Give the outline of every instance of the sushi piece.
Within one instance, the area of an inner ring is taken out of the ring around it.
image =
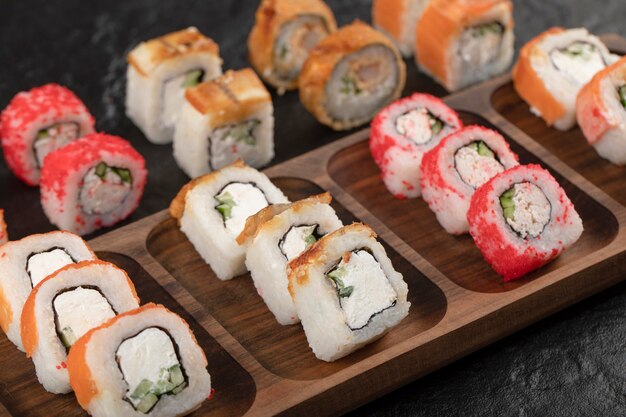
[[[0,245],[6,243],[9,239],[7,230],[7,226],[4,219],[4,210],[0,209]]]
[[[521,277],[551,261],[579,239],[583,231],[583,224],[574,206],[556,180],[545,170],[537,165],[520,165],[498,175],[477,190],[472,198],[467,216],[470,234],[486,260],[498,274],[502,275],[505,281],[510,281]]]
[[[101,261],[86,261],[75,264],[67,265],[41,281],[31,292],[24,305],[21,318],[21,337],[27,356],[32,358],[35,367],[38,380],[49,393],[68,393],[72,391],[67,370],[67,356],[78,339],[91,329],[100,325],[116,315],[139,307],[139,301],[133,283],[125,272],[112,264]]]
[[[67,363],[71,386],[81,407],[94,417],[184,416],[198,408],[211,392],[211,378],[207,370],[208,362],[192,331],[183,319],[163,306],[150,303],[139,308],[119,315],[100,326],[91,330],[76,342],[70,351]]]
[[[531,112],[540,117],[549,125],[561,130],[568,130],[576,124],[576,98],[581,88],[599,71],[616,61],[618,57],[611,54],[601,40],[583,28],[566,30],[556,26],[536,37],[522,47],[519,58],[513,69],[513,85],[518,94],[530,107]]]
[[[248,50],[251,64],[264,80],[278,89],[278,93],[282,95],[287,90],[297,89],[300,71],[311,49],[322,39],[336,30],[336,22],[331,9],[321,0],[262,0],[260,5],[256,12],[254,25],[248,39]]]
[[[577,119],[580,127],[588,141],[596,150],[600,156],[617,165],[626,165],[626,58],[622,58],[617,62],[596,74],[592,80],[582,88],[577,98]]]
[[[431,0],[374,0],[372,7],[372,20],[375,27],[390,36],[395,42],[403,56],[408,58],[414,55],[415,45],[415,37],[417,24],[425,8]]]
[[[463,234],[469,231],[467,215],[471,199],[475,191],[490,179],[506,170],[518,165],[518,156],[512,152],[507,142],[498,132],[479,126],[468,126],[445,138],[433,149],[425,154],[421,166],[421,181],[422,197],[429,207],[436,215],[437,219],[443,228],[450,234]]]
[[[94,119],[80,99],[71,90],[56,84],[47,84],[25,92],[21,92],[15,96],[4,110],[0,116],[0,137],[5,159],[8,166],[18,178],[27,184],[33,186],[39,185],[41,169],[45,158],[49,153],[66,145],[83,136],[94,132]]]
[[[238,242],[246,246],[246,267],[251,273],[256,289],[280,324],[287,325],[299,322],[295,306],[288,290],[288,264],[323,236],[342,227],[342,223],[330,205],[332,199],[329,193],[326,193],[295,202],[289,205],[283,204],[269,206],[254,216],[248,218],[245,229],[238,238]]]
[[[415,198],[421,196],[420,179],[420,167],[424,153],[437,146],[444,137],[462,128],[463,124],[456,112],[450,108],[441,100],[427,94],[416,93],[408,97],[398,100],[379,112],[371,123],[369,146],[374,160],[381,170],[382,180],[389,191],[397,198]]]
[[[98,133],[89,135],[49,155],[42,171],[41,188],[41,201],[44,211],[51,223],[64,230],[83,235],[90,233],[100,228],[110,226],[128,217],[137,207],[142,196],[147,176],[144,159],[129,143],[120,137]]]
[[[0,270],[2,275],[0,279],[0,326],[10,341],[16,345],[20,350],[24,350],[20,333],[21,314],[25,302],[34,287],[45,278],[59,269],[69,264],[96,259],[96,256],[88,246],[79,236],[66,232],[57,231],[44,234],[31,235],[20,240],[8,242],[0,246]]]
[[[365,225],[356,223],[337,230],[323,237],[299,257],[290,263],[292,269],[289,275],[289,289],[310,346],[317,358],[326,361],[334,361],[381,337],[408,315],[410,304],[407,300],[408,288],[401,274],[394,269],[381,244],[377,242],[375,232]]]
[[[434,78],[449,91],[455,91],[488,79],[503,73],[511,64],[514,51],[514,24],[512,11],[513,6],[510,0],[432,0],[426,8],[419,21],[416,32],[415,49],[416,61],[420,69]]]
[[[404,61],[394,44],[384,35],[361,21],[357,21],[340,29],[322,40],[311,52],[302,69],[299,80],[300,99],[307,110],[320,122],[336,130],[346,130],[366,123],[382,108],[399,97],[405,84],[406,72]]]
[[[240,158],[253,167],[260,167],[270,162],[274,155],[274,123],[272,99],[268,91],[252,69],[247,68],[239,71],[228,71],[223,76],[187,90],[186,97],[174,135],[173,152],[178,165],[189,176],[193,178],[223,167]]]
[[[184,99],[185,90],[204,81],[210,80],[222,74],[222,60],[219,55],[219,46],[211,39],[203,35],[194,26],[138,44],[128,55],[126,98],[126,114],[142,131],[150,142],[157,144],[166,144],[172,141],[175,127]]]
[[[181,230],[188,238],[202,258],[209,264],[219,279],[226,280],[245,273],[245,248],[239,245],[236,239],[243,230],[248,218],[269,205],[289,202],[282,192],[263,174],[239,160],[233,164],[193,180],[182,188],[170,206],[170,214],[177,220]]]

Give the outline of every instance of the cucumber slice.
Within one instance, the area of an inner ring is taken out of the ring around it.
[[[186,75],[182,84],[182,88],[187,88],[195,86],[201,83],[202,79],[204,75],[204,71],[200,69],[196,70],[189,71]]]
[[[503,214],[506,219],[514,220],[515,204],[513,200],[515,193],[514,186],[501,195],[499,199],[500,200],[500,204],[503,210]]]
[[[112,168],[113,172],[117,175],[119,176],[123,183],[132,183],[132,174],[130,170],[129,169],[121,168]]]
[[[46,128],[38,131],[36,138],[36,140],[47,138],[49,136],[48,129],[50,128]]]
[[[182,384],[173,389],[171,393],[173,394],[171,395],[175,395],[179,393],[185,388],[187,384],[186,383],[182,383]]]
[[[152,393],[158,396],[165,394],[173,390],[177,385],[168,380],[160,380],[160,381],[153,385],[151,392]]]
[[[618,92],[622,106],[626,109],[626,85],[622,85],[618,90]]]
[[[66,327],[61,330],[60,339],[64,346],[68,349],[75,343],[77,339],[73,331],[70,327]]]
[[[338,267],[328,273],[327,277],[333,281],[337,289],[338,294],[340,298],[344,298],[349,297],[352,293],[355,287],[351,286],[346,287],[342,279],[346,274],[346,268]]]
[[[477,151],[479,155],[492,158],[495,158],[495,153],[489,148],[487,144],[482,141],[478,141],[477,146]]]
[[[95,173],[100,179],[104,179],[107,169],[107,165],[103,162],[101,162],[96,166]]]
[[[185,380],[181,368],[179,364],[172,366],[169,370],[170,376],[170,380],[174,387],[176,387],[182,384]]]
[[[306,243],[307,247],[315,243],[317,240],[313,234],[310,234],[304,238],[304,242]]]
[[[225,221],[231,218],[232,213],[232,209],[236,204],[231,194],[227,192],[222,194],[215,197],[220,204],[215,207],[215,208],[222,216]]]
[[[151,393],[147,393],[149,394],[146,394],[135,408],[139,411],[143,413],[148,413],[157,402],[158,402],[159,398],[155,395]]]
[[[503,209],[503,213],[505,218],[507,219],[514,220],[514,212],[515,208],[514,206],[512,207],[507,207]]]
[[[140,400],[146,396],[152,391],[154,384],[150,381],[146,379],[143,379],[130,396],[130,398],[136,400]]]

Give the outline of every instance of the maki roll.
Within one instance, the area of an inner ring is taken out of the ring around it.
[[[514,51],[514,24],[512,10],[513,6],[510,0],[432,0],[426,8],[418,23],[415,43],[416,61],[421,70],[432,76],[449,91],[455,91],[488,79],[503,73],[511,63]]]
[[[379,112],[372,122],[371,127],[369,145],[374,160],[381,170],[382,180],[389,191],[397,198],[415,198],[421,196],[420,179],[420,167],[424,153],[438,145],[441,139],[461,128],[463,124],[456,112],[450,108],[441,100],[427,94],[416,93],[411,96],[398,100]]]
[[[490,179],[506,170],[518,165],[518,156],[512,152],[507,142],[498,132],[478,126],[468,126],[443,139],[438,146],[425,154],[421,166],[421,181],[422,197],[429,207],[436,215],[437,219],[443,228],[450,234],[462,234],[469,232],[469,226],[467,220],[467,214],[472,196],[476,190]]]
[[[477,190],[472,198],[467,216],[470,234],[486,260],[498,274],[502,275],[505,281],[517,279],[542,266],[558,256],[568,247],[574,244],[584,231],[582,221],[566,194],[549,172],[537,165],[520,165],[498,175]]]
[[[292,269],[289,275],[289,289],[310,346],[317,358],[326,361],[334,361],[379,338],[408,315],[410,304],[407,300],[408,288],[401,274],[395,271],[381,244],[377,242],[375,232],[365,225],[356,223],[337,230],[323,237],[289,265]]]
[[[241,159],[253,167],[260,167],[270,162],[274,155],[274,124],[272,100],[270,94],[251,68],[238,71],[230,71],[218,78],[187,90],[186,97],[174,135],[173,152],[178,165],[189,176],[194,178],[233,163],[236,159]]]
[[[203,35],[194,26],[186,29],[175,32],[141,43],[128,54],[127,84],[126,93],[126,114],[142,131],[151,142],[157,144],[166,144],[172,141],[174,130],[179,113],[184,101],[185,90],[204,81],[212,79],[222,74],[222,61],[219,55],[219,46],[211,39]]]
[[[108,227],[128,217],[137,207],[141,198],[146,181],[147,174],[143,157],[125,140],[119,137],[99,133],[89,135],[65,147],[50,154],[42,171],[41,192],[41,202],[45,213],[50,221],[61,229],[84,235],[103,227]]]
[[[299,79],[300,99],[307,110],[320,122],[336,130],[346,130],[366,123],[382,108],[399,97],[405,84],[406,74],[404,61],[394,44],[384,35],[363,22],[355,21],[325,38],[312,50],[304,65]]]
[[[7,226],[4,219],[4,210],[0,209],[0,245],[6,243],[9,239],[7,230]]]
[[[626,165],[626,58],[622,58],[617,62],[596,74],[592,80],[582,88],[578,96],[576,109],[578,122],[580,127],[588,141],[596,150],[600,156],[617,165]]]
[[[583,28],[566,30],[558,27],[548,30],[524,45],[520,52],[520,56],[513,70],[513,82],[515,90],[530,107],[531,112],[544,119],[547,124],[561,130],[568,130],[576,124],[576,98],[581,88],[599,71],[616,61],[618,57],[611,54],[601,40]]]
[[[67,355],[77,340],[89,330],[98,326],[118,314],[139,307],[139,302],[133,283],[124,271],[109,263],[101,261],[86,261],[75,264],[67,265],[46,278],[33,289],[24,305],[21,318],[21,336],[27,356],[32,358],[39,381],[47,391],[54,393],[68,393],[72,391],[67,370]]]
[[[373,0],[372,11],[372,20],[375,27],[380,30],[389,35],[395,42],[403,56],[407,58],[413,56],[415,48],[415,37],[417,24],[425,8],[431,0]]]
[[[29,185],[34,186],[38,185],[40,180],[40,172],[45,158],[49,153],[66,145],[85,135],[94,132],[94,119],[80,99],[65,87],[55,84],[47,84],[16,95],[0,115],[0,137],[7,165],[19,179]]]
[[[211,379],[207,369],[207,359],[187,323],[179,316],[161,305],[150,303],[139,308],[119,315],[100,326],[91,330],[76,342],[70,351],[67,364],[71,386],[81,407],[94,417],[183,416],[198,408],[211,392]]]
[[[245,273],[245,248],[240,246],[236,240],[244,228],[248,218],[269,205],[289,202],[282,192],[263,174],[239,160],[233,164],[193,180],[182,188],[170,206],[170,213],[178,222],[181,230],[188,238],[202,258],[209,264],[219,279],[226,280]]]
[[[96,259],[96,255],[92,251],[80,237],[67,232],[56,231],[44,234],[31,235],[20,240],[8,242],[0,246],[0,270],[2,274],[0,281],[0,326],[10,341],[14,343],[20,350],[24,350],[20,333],[21,316],[24,303],[34,287],[45,278],[64,266],[82,261]]]
[[[330,8],[321,0],[262,0],[260,5],[256,12],[256,20],[248,39],[248,50],[251,64],[264,80],[278,89],[278,93],[282,94],[287,90],[297,89],[298,83],[298,77],[302,67],[311,49],[322,39],[336,30],[336,24],[334,16]]]
[[[330,204],[332,199],[330,194],[326,193],[289,204],[272,205],[248,219],[244,232],[238,238],[239,244],[246,244],[246,266],[250,272],[258,292],[281,325],[295,324],[299,321],[296,310],[288,290],[288,264],[323,236],[343,226]]]

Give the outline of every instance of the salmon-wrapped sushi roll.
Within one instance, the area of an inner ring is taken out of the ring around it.
[[[298,83],[298,77],[305,61],[311,49],[322,39],[336,30],[336,24],[334,16],[330,8],[321,0],[263,0],[256,12],[256,19],[248,40],[248,49],[251,64],[264,80],[278,89],[279,94],[283,94],[287,90],[297,89]]]
[[[38,185],[40,181],[40,173],[45,158],[49,153],[70,143],[87,134],[94,132],[94,119],[80,99],[71,90],[56,84],[47,84],[16,95],[5,109],[0,116],[0,137],[7,165],[19,179],[32,186]]]
[[[6,243],[9,239],[7,230],[7,226],[4,217],[4,210],[0,209],[0,245]]]
[[[508,0],[432,0],[423,13],[416,30],[416,62],[423,71],[432,76],[449,91],[455,91],[503,73],[511,63],[514,51],[514,24],[512,10],[512,3]]]
[[[41,192],[41,200],[44,211],[50,221],[61,229],[84,235],[103,227],[108,227],[128,217],[138,206],[146,183],[147,173],[143,157],[125,140],[119,137],[99,133],[89,135],[49,155],[42,171]]]
[[[399,97],[405,84],[406,76],[405,64],[399,52],[391,40],[365,23],[357,21],[340,29],[323,40],[312,50],[304,66],[299,79],[300,98],[305,107],[322,123],[336,130],[346,130],[366,123],[382,108]]]
[[[519,58],[513,70],[513,81],[515,90],[530,107],[531,112],[543,118],[548,125],[560,130],[568,130],[576,124],[576,98],[581,89],[596,73],[617,60],[617,56],[611,54],[601,40],[583,28],[566,30],[557,27],[552,28],[533,39],[521,49]]]
[[[398,100],[379,112],[372,122],[369,143],[371,153],[376,163],[380,168],[383,182],[389,191],[397,198],[415,198],[421,196],[420,181],[420,167],[424,153],[435,147],[446,136],[460,129],[463,125],[457,113],[446,105],[442,100],[427,94],[416,93],[411,96]]]
[[[467,233],[469,229],[467,214],[472,196],[476,189],[498,174],[506,170],[518,165],[518,156],[512,152],[507,142],[498,132],[479,126],[468,126],[442,139],[438,146],[425,154],[421,166],[421,183],[422,197],[436,215],[437,219],[443,228],[450,234],[460,234]]]
[[[70,351],[67,364],[71,386],[81,407],[94,417],[142,417],[146,416],[159,417],[184,416],[198,408],[211,392],[211,378],[207,370],[208,363],[204,352],[196,340],[192,331],[183,319],[163,306],[151,303],[119,315],[100,326],[91,330],[76,342]]]
[[[372,7],[372,21],[375,27],[387,34],[394,40],[403,56],[408,57],[413,56],[415,47],[415,39],[417,24],[426,6],[432,0],[374,0]]]
[[[549,172],[537,165],[520,165],[498,175],[478,189],[473,195],[467,217],[471,236],[487,261],[497,273],[503,276],[505,281],[517,279],[544,265],[559,255],[578,240],[583,231],[583,224],[574,206],[558,183]]]
[[[139,307],[139,301],[133,283],[125,272],[114,265],[103,261],[85,261],[62,268],[39,283],[30,294],[24,305],[21,320],[21,336],[27,356],[32,358],[39,381],[47,391],[54,393],[67,393],[71,391],[67,369],[67,356],[75,342],[89,330],[102,324],[116,315]]]
[[[577,98],[577,120],[589,143],[595,148],[599,155],[617,165],[626,165],[626,58],[622,58],[616,63],[597,73],[591,81],[583,87]]]

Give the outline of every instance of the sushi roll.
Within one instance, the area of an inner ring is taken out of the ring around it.
[[[175,32],[141,43],[128,54],[126,101],[126,114],[142,131],[150,142],[157,144],[166,144],[172,141],[176,122],[184,100],[185,90],[204,81],[210,80],[222,74],[222,60],[219,55],[219,46],[211,39],[203,35],[194,26],[186,29]]]
[[[228,71],[221,77],[187,90],[184,103],[174,135],[173,152],[178,165],[189,176],[193,178],[221,168],[240,158],[253,167],[260,167],[269,163],[274,155],[274,127],[273,106],[270,94],[252,69],[247,68],[239,71]]]
[[[596,150],[600,156],[617,165],[626,165],[626,58],[622,58],[617,62],[596,74],[592,80],[582,88],[577,98],[577,119],[580,127],[588,141]]]
[[[70,143],[81,137],[94,132],[94,119],[80,99],[71,90],[56,84],[47,84],[16,95],[0,115],[0,137],[5,159],[8,166],[18,178],[27,184],[33,186],[39,185],[40,179],[40,172],[45,158],[49,153]]]
[[[236,239],[243,230],[248,218],[269,205],[289,202],[282,192],[263,174],[239,160],[234,163],[219,170],[195,179],[183,187],[170,206],[170,213],[178,222],[181,230],[188,238],[202,258],[209,264],[219,279],[227,280],[246,272],[245,263],[245,248],[239,245]]]
[[[322,39],[336,30],[336,21],[330,8],[321,0],[262,0],[260,5],[256,12],[254,25],[248,39],[248,50],[251,64],[264,80],[278,89],[278,93],[282,95],[287,90],[297,89],[298,84],[298,78],[303,64],[312,48]]]
[[[398,100],[379,112],[371,123],[369,146],[374,160],[381,170],[382,180],[389,191],[397,198],[415,198],[421,196],[420,179],[420,166],[424,153],[437,146],[444,137],[462,128],[463,124],[456,112],[450,108],[441,100],[427,94],[416,93],[408,97]]]
[[[578,240],[583,231],[582,221],[568,197],[550,173],[537,165],[520,165],[498,175],[477,190],[472,198],[467,216],[470,234],[486,260],[498,274],[503,275],[505,282],[517,279],[544,265],[559,255]]]
[[[288,290],[288,264],[323,236],[342,227],[342,223],[330,205],[332,199],[330,194],[326,193],[295,202],[289,205],[282,204],[270,206],[248,219],[247,226],[252,223],[253,227],[247,227],[237,240],[241,244],[246,244],[246,267],[251,273],[256,289],[280,324],[287,325],[299,322],[295,306]]]
[[[110,226],[128,217],[137,207],[141,198],[146,181],[147,173],[143,157],[124,139],[110,135],[97,133],[89,135],[49,155],[42,171],[41,190],[41,201],[44,211],[51,223],[64,230],[83,235],[90,233],[100,228]]]
[[[472,196],[476,190],[490,179],[506,170],[518,165],[518,156],[512,152],[507,142],[498,132],[479,126],[468,126],[443,139],[438,146],[425,154],[421,166],[421,183],[422,197],[429,207],[436,215],[437,219],[443,228],[450,234],[463,234],[469,232],[469,226],[467,220],[467,214]]]
[[[415,37],[417,24],[425,8],[431,0],[374,0],[372,7],[372,20],[375,27],[390,36],[395,42],[403,56],[407,58],[413,56],[415,47]]]
[[[343,357],[382,336],[408,315],[410,304],[407,300],[408,288],[401,274],[395,271],[381,244],[377,242],[375,232],[365,225],[356,223],[337,230],[323,237],[289,265],[292,269],[289,275],[289,289],[310,346],[317,358],[326,361],[333,361]]]
[[[94,417],[184,416],[198,408],[211,392],[211,378],[207,370],[207,359],[187,323],[179,316],[161,305],[150,303],[139,308],[119,315],[100,326],[91,330],[76,342],[70,351],[67,364],[71,386],[81,407]]]
[[[4,210],[0,209],[0,245],[6,243],[9,239],[7,230],[7,226],[4,219]]]
[[[617,60],[617,56],[611,54],[601,40],[583,28],[566,30],[556,27],[548,30],[535,38],[522,47],[519,58],[513,69],[513,80],[514,88],[522,99],[527,102],[532,113],[542,118],[548,125],[560,130],[568,130],[576,124],[576,98],[580,90],[596,73]]]
[[[86,261],[75,264],[67,265],[41,281],[31,292],[24,305],[21,318],[21,337],[27,356],[32,358],[38,379],[45,389],[52,393],[68,393],[72,391],[67,370],[67,355],[78,339],[91,329],[100,325],[116,315],[139,307],[139,301],[133,283],[125,272],[112,264],[101,261]]]
[[[85,242],[79,236],[66,232],[57,231],[44,234],[31,235],[20,240],[8,242],[0,246],[0,270],[2,275],[0,279],[0,326],[10,341],[14,343],[20,350],[24,350],[20,334],[21,315],[24,303],[34,287],[46,277],[64,266],[82,261],[96,259],[96,256]]]
[[[488,79],[503,73],[511,64],[514,51],[514,23],[512,11],[513,6],[510,0],[432,0],[426,8],[419,21],[416,32],[415,48],[416,62],[422,71],[432,76],[449,91],[455,91]]]
[[[323,39],[311,52],[303,67],[299,80],[300,99],[307,110],[320,122],[336,130],[346,130],[366,123],[382,108],[399,97],[405,84],[406,72],[404,61],[392,41],[384,35],[363,22],[355,21]]]

